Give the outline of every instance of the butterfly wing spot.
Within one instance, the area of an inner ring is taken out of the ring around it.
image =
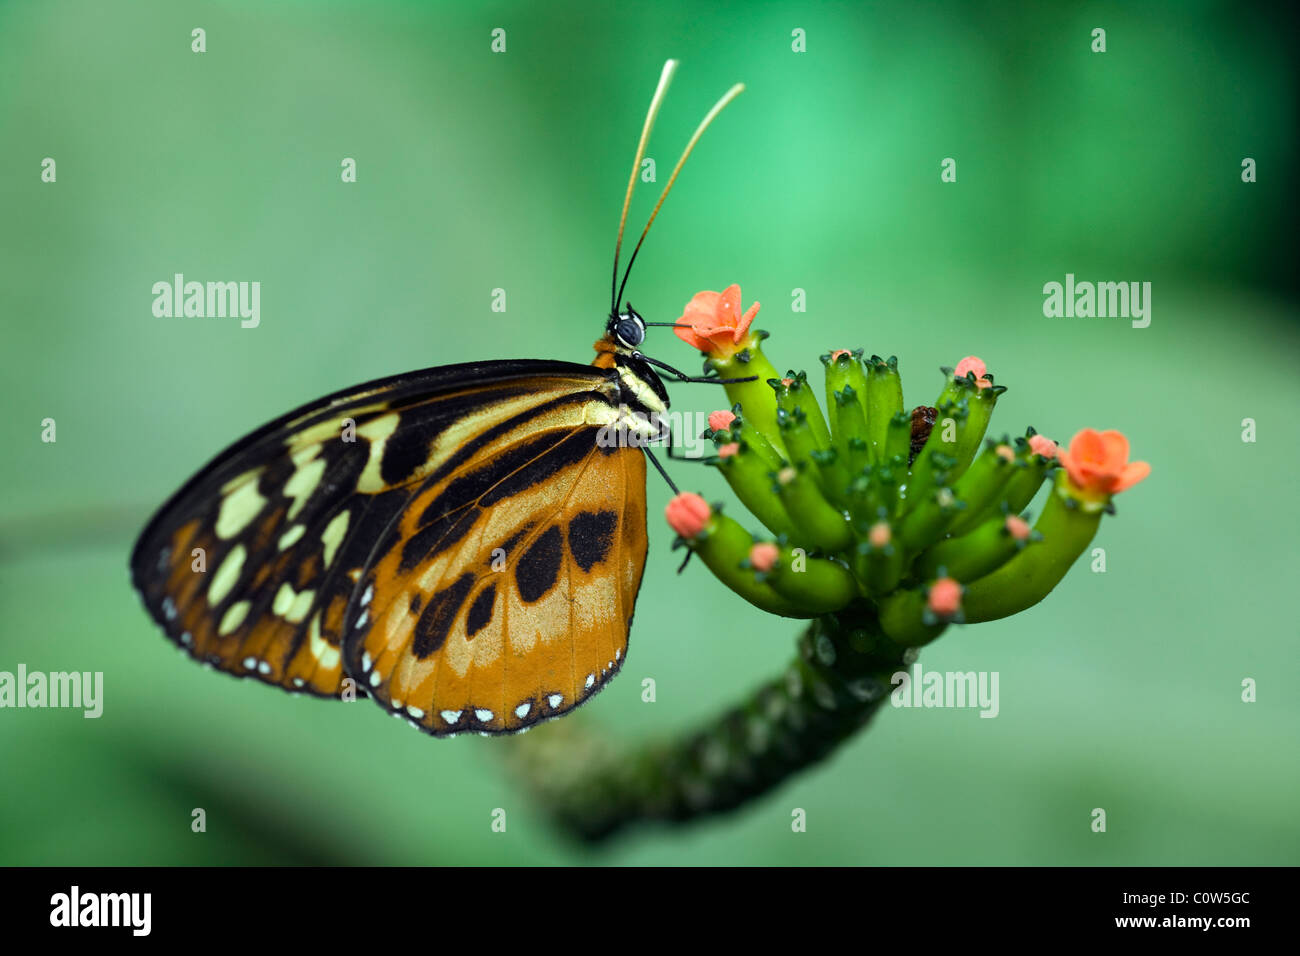
[[[424,660],[442,647],[459,612],[475,582],[475,575],[467,571],[461,575],[450,585],[434,594],[428,601],[416,624],[411,650],[417,660]]]
[[[366,493],[375,493],[391,487],[392,483],[385,481],[383,475],[383,463],[386,447],[389,439],[397,429],[401,416],[397,413],[389,413],[376,418],[357,428],[356,433],[369,441],[368,457],[357,483],[357,490]]]
[[[575,561],[584,572],[588,573],[598,564],[606,560],[614,544],[614,537],[618,524],[618,515],[611,510],[581,512],[570,520],[568,528],[569,549]]]
[[[359,603],[361,607],[366,607],[370,602],[373,597],[374,591],[373,583],[370,583],[363,593]]]
[[[177,609],[175,603],[171,597],[167,595],[162,602],[162,610],[169,621],[174,620],[177,615]]]
[[[345,537],[349,525],[350,511],[342,510],[332,518],[321,535],[321,541],[323,549],[323,562],[325,567],[330,567],[333,563],[336,554]]]
[[[488,709],[475,709],[474,714],[476,719],[483,723],[490,723],[494,718],[494,713]]]
[[[558,709],[563,702],[563,695],[556,693],[548,696],[547,700],[549,705],[552,710]]]
[[[246,600],[235,603],[227,610],[222,618],[217,632],[219,636],[226,636],[236,631],[243,622],[250,608],[250,602]]]
[[[496,588],[494,584],[490,584],[479,593],[471,605],[466,620],[466,639],[471,639],[491,621],[493,614],[493,607],[496,596]]]
[[[234,587],[239,578],[246,555],[245,546],[241,543],[234,546],[227,554],[213,576],[208,590],[207,599],[210,606],[215,607],[221,603]]]
[[[459,710],[454,711],[450,710],[444,710],[440,712],[440,716],[446,724],[453,726],[459,722],[463,712]]]
[[[306,530],[305,525],[300,524],[296,524],[291,526],[288,530],[281,535],[277,543],[277,551],[283,551],[294,545],[297,541],[301,539]]]
[[[594,673],[589,673],[586,678],[584,688],[590,690],[593,686],[595,681],[595,677]]]
[[[406,708],[407,713],[416,720],[422,720],[425,715],[425,713],[423,709],[410,705],[409,704]]]
[[[320,451],[320,445],[314,445],[293,456],[295,470],[283,487],[283,494],[292,500],[286,515],[287,520],[293,521],[303,509],[325,473],[326,462],[324,458],[315,457]],[[312,457],[306,458],[307,452]]]
[[[517,718],[522,720],[527,717],[532,705],[531,701],[526,701],[517,706],[514,711]]]
[[[538,537],[519,559],[514,573],[520,599],[527,604],[535,603],[547,594],[558,580],[563,554],[561,533],[558,527],[552,525]]]
[[[248,480],[227,493],[222,500],[215,527],[216,535],[225,540],[233,538],[245,529],[261,512],[269,500],[260,494],[257,480]]]

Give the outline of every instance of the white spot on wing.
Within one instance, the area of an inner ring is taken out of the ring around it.
[[[330,567],[338,548],[345,537],[349,522],[350,512],[343,511],[334,516],[326,527],[321,536],[323,548],[323,561],[326,568]]]
[[[282,551],[290,547],[294,544],[302,537],[305,532],[305,526],[301,524],[296,524],[291,527],[281,535],[278,541],[278,550]]]
[[[223,616],[218,629],[218,636],[225,636],[234,631],[242,624],[250,608],[250,602],[246,600],[232,605]]]
[[[450,725],[456,724],[461,718],[463,711],[459,710],[454,711],[448,710],[440,711],[440,715],[444,722]]]
[[[283,582],[275,596],[272,606],[273,613],[279,616],[284,616],[292,606],[296,595],[292,587],[288,582]]]
[[[563,701],[563,696],[560,694],[553,694],[548,696],[548,703],[552,709],[557,709]]]
[[[313,457],[320,451],[320,445],[313,445],[294,455],[293,460],[297,468],[284,487],[284,494],[293,500],[286,515],[286,520],[293,521],[302,509],[319,483],[324,471],[326,463],[325,459]]]
[[[212,578],[207,597],[209,604],[213,606],[220,604],[233,588],[239,577],[246,554],[246,550],[242,544],[237,544],[225,557]]]
[[[486,709],[475,709],[475,717],[481,722],[486,722],[491,721],[494,717],[493,711]]]
[[[387,483],[383,481],[381,474],[381,464],[387,440],[397,428],[399,417],[397,413],[387,413],[357,428],[356,433],[369,440],[369,458],[357,482],[357,490],[363,493],[377,493],[387,488]]]
[[[516,707],[515,712],[516,716],[520,719],[525,718],[531,709],[531,703],[525,702]]]
[[[258,481],[251,476],[248,481],[226,495],[222,502],[215,528],[217,535],[223,539],[228,539],[240,533],[256,516],[267,502],[258,490]]]

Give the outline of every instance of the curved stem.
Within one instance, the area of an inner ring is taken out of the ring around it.
[[[592,842],[601,841],[627,826],[645,822],[682,823],[723,812],[768,794],[787,778],[822,759],[866,724],[891,691],[890,676],[912,663],[916,654],[895,644],[881,633],[869,606],[858,605],[814,620],[798,640],[798,654],[780,675],[721,716],[678,738],[620,750],[590,737],[566,721],[520,739],[511,750],[512,761],[556,823],[578,838]]]

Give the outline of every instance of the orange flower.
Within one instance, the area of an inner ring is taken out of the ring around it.
[[[756,301],[742,315],[741,310],[741,291],[738,284],[732,284],[722,292],[704,291],[697,293],[686,306],[683,315],[676,321],[691,327],[674,329],[677,336],[690,345],[705,353],[718,358],[728,358],[737,351],[760,307]]]
[[[1058,450],[1057,456],[1074,486],[1083,491],[1104,495],[1112,495],[1131,487],[1149,475],[1151,469],[1147,462],[1129,462],[1129,442],[1123,434],[1114,430],[1099,432],[1089,427],[1077,432],[1071,441],[1068,451]]]

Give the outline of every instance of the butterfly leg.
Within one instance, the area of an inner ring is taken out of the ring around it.
[[[664,425],[662,438],[666,443],[665,447],[667,456],[674,461],[694,463],[707,463],[708,459],[702,456],[698,457],[693,457],[686,454],[682,453],[683,446],[674,443],[671,429],[666,425]],[[679,452],[674,455],[674,451]]]
[[[756,381],[758,377],[754,376],[738,378],[722,378],[710,376],[689,376],[668,364],[648,356],[640,352],[635,352],[635,357],[674,376],[676,381],[682,383],[696,383],[726,385]]]

